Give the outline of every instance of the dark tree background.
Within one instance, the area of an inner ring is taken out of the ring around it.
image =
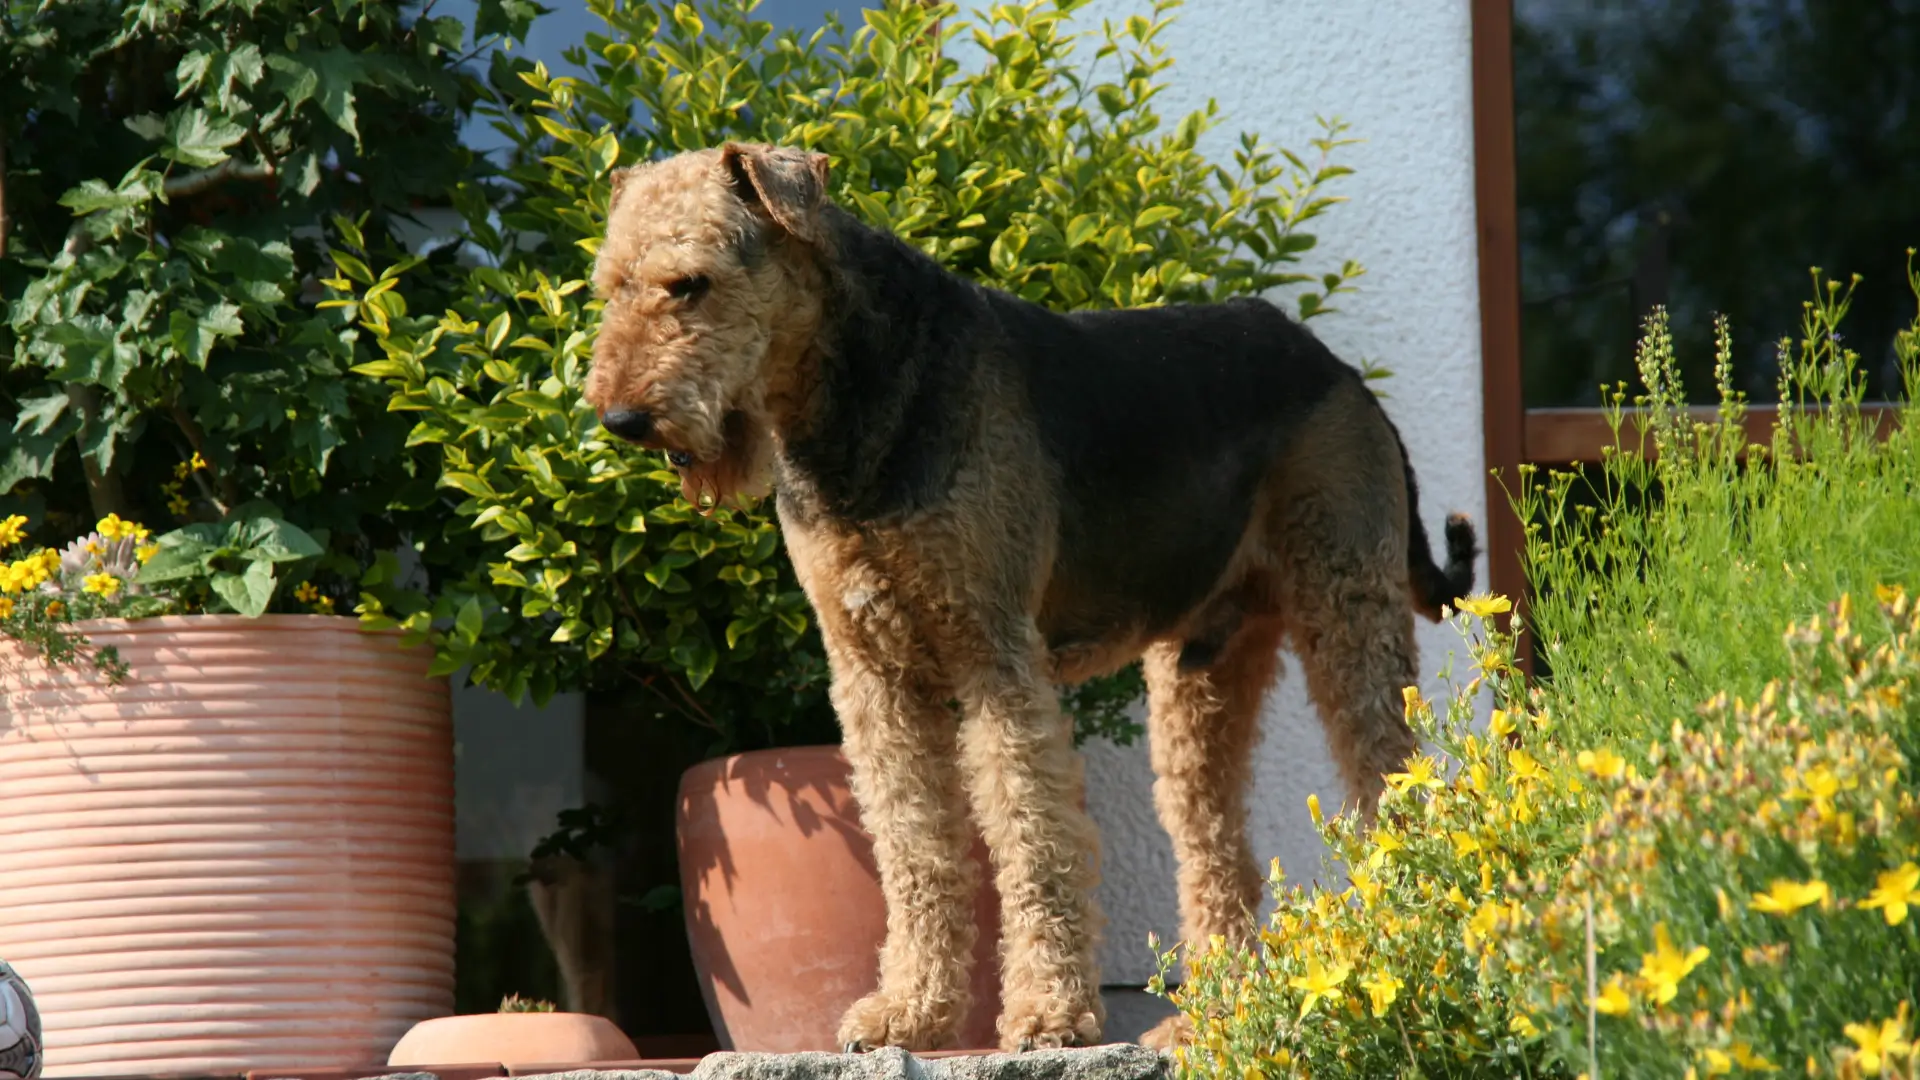
[[[1862,356],[1872,398],[1900,392],[1890,341],[1915,312],[1905,275],[1906,248],[1920,245],[1920,0],[1516,0],[1514,46],[1526,403],[1533,406],[1597,405],[1599,383],[1633,379],[1632,349],[1640,317],[1656,302],[1669,306],[1691,399],[1712,401],[1711,316],[1722,311],[1734,322],[1736,386],[1758,403],[1776,399],[1776,341],[1796,331],[1812,265],[1833,276],[1863,275],[1848,324],[1848,341]]]

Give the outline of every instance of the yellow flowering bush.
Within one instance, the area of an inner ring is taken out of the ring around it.
[[[1373,827],[1308,810],[1332,851],[1319,887],[1285,887],[1275,867],[1276,905],[1249,942],[1188,943],[1186,981],[1170,994],[1195,1031],[1178,1058],[1187,1076],[1248,1080],[1296,1076],[1716,1076],[1773,1072],[1844,1077],[1920,1075],[1912,1018],[1920,981],[1920,810],[1913,764],[1920,744],[1920,542],[1920,320],[1895,340],[1908,397],[1884,434],[1860,408],[1863,382],[1838,330],[1849,292],[1828,282],[1808,306],[1798,349],[1782,341],[1781,415],[1770,443],[1748,447],[1742,400],[1727,383],[1732,345],[1724,322],[1717,328],[1722,407],[1707,423],[1686,414],[1664,316],[1651,318],[1638,358],[1647,388],[1639,429],[1657,453],[1612,452],[1595,475],[1523,472],[1519,506],[1528,521],[1529,620],[1523,627],[1506,597],[1463,598],[1457,618],[1473,667],[1442,704],[1407,691],[1407,716],[1431,747],[1391,775]],[[1543,676],[1524,679],[1512,659],[1517,633],[1532,634]],[[1483,697],[1494,706],[1484,726],[1473,721]]]

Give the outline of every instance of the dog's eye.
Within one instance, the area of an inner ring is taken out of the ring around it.
[[[710,279],[704,275],[692,275],[675,279],[669,282],[666,287],[667,294],[673,298],[690,302],[697,300],[707,292],[710,287]]]

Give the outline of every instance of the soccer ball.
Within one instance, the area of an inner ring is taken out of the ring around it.
[[[4,961],[0,961],[0,1080],[33,1080],[40,1075],[43,1062],[40,1023],[30,990],[24,980]]]

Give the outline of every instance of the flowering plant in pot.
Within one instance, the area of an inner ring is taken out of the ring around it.
[[[480,167],[456,139],[478,83],[461,68],[466,27],[409,6],[353,0],[318,8],[282,0],[44,4],[12,0],[0,6],[0,295],[7,298],[0,340],[0,690],[0,784],[7,792],[8,887],[0,892],[0,950],[41,990],[49,1072],[220,1072],[376,1062],[410,1021],[451,1007],[451,743],[447,685],[428,677],[434,658],[344,616],[358,592],[397,577],[396,557],[445,511],[431,475],[418,475],[384,395],[346,376],[356,327],[317,303],[335,214],[351,216],[358,241],[406,260],[413,211]],[[152,946],[184,932],[208,947],[159,964]],[[462,548],[415,546],[427,584]],[[240,944],[273,974],[226,977]],[[502,5],[484,4],[483,34],[515,32]],[[278,987],[271,1007],[246,992],[264,980]],[[332,854],[355,851],[350,878]]]
[[[824,986],[815,967],[802,987],[756,932],[752,903],[794,904],[812,886],[860,896],[857,817],[832,751],[789,749],[830,724],[820,646],[767,507],[690,506],[665,460],[605,436],[579,394],[601,308],[587,281],[617,167],[731,139],[801,145],[831,155],[834,199],[967,276],[1058,308],[1115,307],[1289,290],[1302,318],[1324,315],[1362,269],[1334,259],[1318,276],[1296,266],[1315,243],[1303,226],[1339,200],[1324,188],[1347,170],[1328,161],[1344,141],[1333,123],[1305,158],[1243,139],[1231,163],[1209,160],[1196,143],[1218,119],[1211,106],[1164,129],[1152,103],[1169,60],[1156,38],[1170,18],[1171,2],[1098,36],[1092,78],[1068,28],[1078,0],[1037,0],[999,7],[969,24],[952,5],[890,0],[864,13],[865,26],[837,39],[777,32],[746,4],[589,0],[606,27],[568,56],[587,75],[556,77],[537,64],[498,65],[494,125],[517,141],[510,189],[462,188],[463,238],[489,256],[456,287],[410,285],[431,271],[354,267],[331,283],[366,331],[358,372],[388,385],[393,407],[418,417],[408,443],[439,452],[442,484],[462,496],[445,528],[478,538],[490,553],[448,590],[461,598],[462,625],[415,624],[449,663],[471,663],[476,681],[535,697],[583,684],[633,696],[660,722],[687,722],[712,733],[715,752],[775,744],[755,762],[718,760],[687,774],[680,807],[685,911],[715,1024],[738,1049],[829,1047],[837,1011],[872,982],[878,919],[808,952],[849,957],[845,978]],[[738,798],[747,818],[788,820],[771,849],[846,848],[791,862],[796,876],[752,885],[723,875],[790,864],[727,854],[742,834],[715,806]],[[1132,737],[1138,673],[1066,691],[1080,733]],[[968,34],[983,47],[979,64],[962,65],[948,46]],[[373,596],[361,610],[384,621],[388,601]],[[802,1044],[768,1042],[774,1029],[799,1034]],[[451,304],[421,303],[426,292],[452,292]],[[807,819],[832,823],[809,834],[793,823]],[[812,1010],[804,1022],[777,1003]]]

